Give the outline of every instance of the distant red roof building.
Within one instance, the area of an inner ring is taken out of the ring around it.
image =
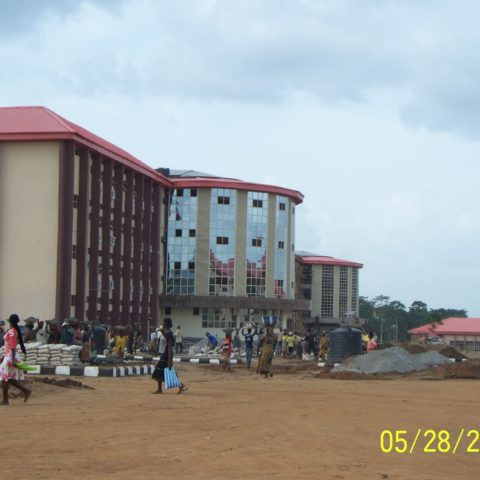
[[[297,252],[296,255],[297,260],[303,265],[327,265],[344,266],[356,268],[363,268],[363,264],[355,262],[349,260],[339,259],[333,257],[327,256],[323,256],[311,254],[302,254]]]
[[[480,336],[480,318],[467,318],[449,317],[439,322],[431,324],[426,324],[408,331],[411,334],[415,336],[432,336],[434,335],[439,336],[450,335],[457,336],[461,335],[472,336]]]

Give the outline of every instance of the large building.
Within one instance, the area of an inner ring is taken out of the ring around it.
[[[33,315],[45,319],[55,318],[60,321],[70,316],[112,324],[140,324],[147,328],[158,321],[158,296],[163,292],[161,242],[165,230],[163,205],[172,184],[169,180],[128,153],[43,107],[0,108],[0,319],[15,311],[22,317]]]
[[[206,329],[220,333],[223,328],[238,328],[252,320],[259,320],[262,315],[277,315],[284,327],[291,325],[295,311],[309,310],[309,301],[295,299],[295,208],[304,199],[300,192],[278,187],[245,182],[238,180],[221,178],[194,171],[171,171],[160,169],[175,184],[170,193],[166,250],[166,283],[165,294],[160,296],[160,305],[164,312],[182,323],[182,327],[193,336],[201,336]]]
[[[220,177],[189,170],[153,169],[123,150],[44,107],[0,107],[0,319],[15,311],[22,317],[32,316],[60,321],[69,317],[115,325],[141,326],[145,333],[165,315],[171,315],[189,337],[200,337],[208,330],[218,334],[225,328],[235,328],[266,315],[278,316],[283,327],[298,327],[301,321],[317,317],[335,321],[348,311],[358,311],[358,264],[305,255],[295,255],[295,211],[304,196],[296,190]]]

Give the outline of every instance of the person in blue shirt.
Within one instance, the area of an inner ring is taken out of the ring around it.
[[[247,367],[250,370],[253,353],[254,340],[254,336],[257,334],[256,329],[256,327],[254,327],[252,332],[252,328],[247,328],[247,333],[245,333],[245,329],[243,327],[241,332],[245,340],[246,357]]]
[[[208,340],[207,351],[215,349],[218,345],[218,341],[216,337],[208,332],[205,333],[207,334],[205,334]]]

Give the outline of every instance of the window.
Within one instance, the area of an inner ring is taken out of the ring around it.
[[[195,270],[195,262],[189,262],[188,265],[188,269],[191,270]]]
[[[198,307],[194,307],[193,310],[193,314],[194,316],[198,316],[199,314],[199,309]]]
[[[76,302],[76,297],[75,295],[71,295],[71,306],[74,307]]]
[[[165,315],[171,315],[171,307],[165,307]]]
[[[184,190],[182,189],[177,189],[176,196],[179,197],[183,197],[184,193]]]
[[[218,204],[225,205],[229,205],[230,203],[230,197],[226,196],[218,196]]]
[[[176,229],[175,232],[175,236],[178,237],[182,237],[182,230],[180,229]]]
[[[263,208],[263,200],[257,199],[253,199],[253,203],[252,204],[254,208]]]
[[[74,193],[73,200],[73,206],[74,208],[78,208],[78,204],[79,196],[75,194]]]
[[[191,189],[191,195],[189,196],[193,197],[197,197],[197,189]]]
[[[229,241],[228,237],[221,237],[217,236],[217,240],[216,241],[217,245],[228,245]]]
[[[180,270],[181,268],[181,262],[174,262],[174,270]]]
[[[283,280],[279,279],[280,280],[276,280],[277,286],[281,288],[283,287]]]
[[[72,247],[72,256],[75,260],[77,257],[77,247],[78,246],[74,245]]]
[[[189,232],[189,237],[195,237],[196,235],[196,229],[190,229]]]
[[[278,244],[278,248],[280,249],[284,249],[285,243],[284,245],[284,241],[279,241]]]
[[[282,202],[280,203],[279,204],[279,210],[281,211],[285,211],[286,204]]]
[[[254,238],[253,240],[252,238],[252,246],[255,247],[261,247],[262,245],[262,240],[258,238]]]

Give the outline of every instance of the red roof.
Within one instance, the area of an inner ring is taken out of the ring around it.
[[[466,318],[450,317],[433,324],[426,324],[416,328],[407,331],[411,334],[434,335],[480,335],[480,318]]]
[[[296,255],[297,258],[301,264],[306,265],[325,265],[344,266],[358,268],[363,268],[363,264],[347,260],[339,259],[327,256],[308,256]]]
[[[87,130],[69,121],[45,107],[39,106],[32,107],[0,107],[0,141],[44,141],[73,140],[77,143],[88,147],[158,181],[167,186],[171,186],[171,182],[157,171],[122,149]]]
[[[203,187],[208,188],[216,188],[233,189],[250,191],[271,193],[286,196],[293,200],[295,204],[299,204],[303,202],[304,197],[302,193],[298,191],[276,186],[246,182],[241,180],[209,177],[187,177],[183,178],[172,178],[175,188],[199,188]]]

